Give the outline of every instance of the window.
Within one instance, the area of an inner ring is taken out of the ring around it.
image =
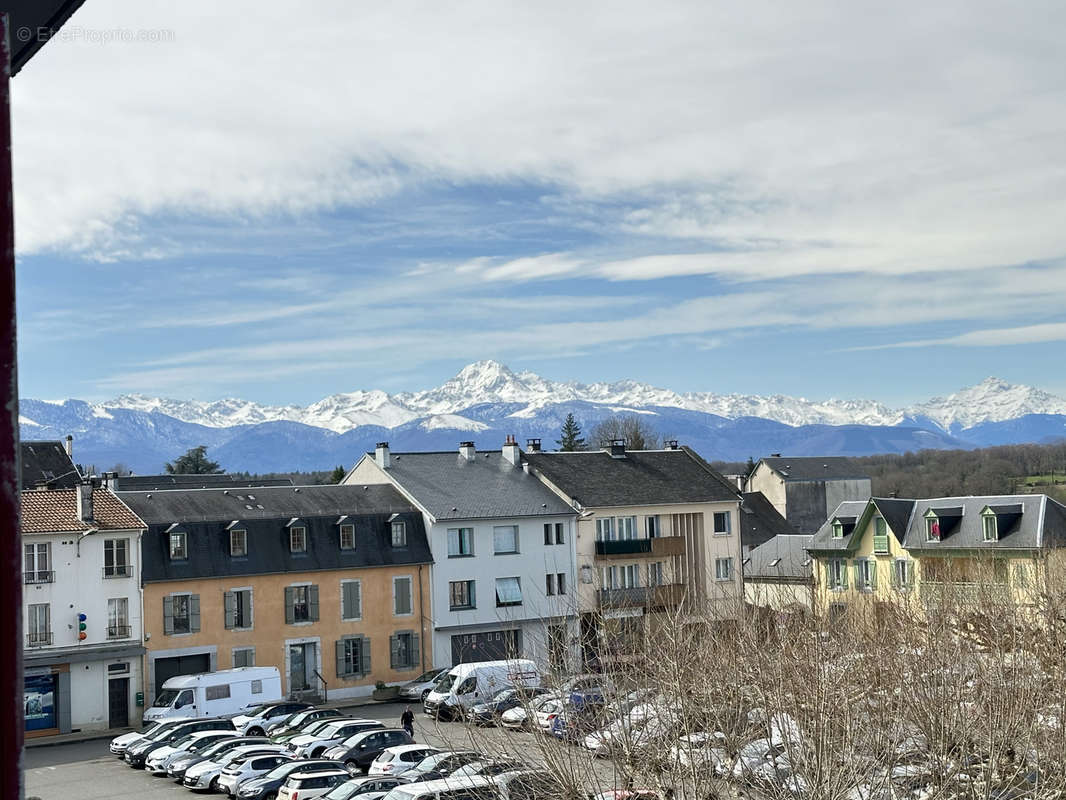
[[[513,554],[518,552],[518,526],[496,526],[493,528],[494,546],[494,554]]]
[[[596,523],[597,532],[596,533],[596,541],[613,541],[615,537],[614,531],[613,518],[606,517],[604,518],[597,518]]]
[[[336,646],[337,676],[342,677],[360,676],[370,673],[370,640],[363,636],[350,636],[337,641]]]
[[[565,524],[560,522],[561,523],[555,523],[555,544],[565,544],[564,536],[564,532]]]
[[[50,543],[37,543],[35,544],[25,544],[24,549],[24,581],[29,584],[36,583],[45,583],[52,582],[55,574],[51,570]]]
[[[713,531],[715,535],[728,535],[731,531],[731,513],[727,511],[725,512],[714,512],[713,517]]]
[[[182,531],[175,531],[170,533],[169,538],[169,551],[171,560],[184,560],[188,558],[187,543],[187,534]]]
[[[205,688],[205,699],[209,701],[229,698],[231,696],[229,684],[221,684],[217,685],[210,685]]]
[[[648,539],[661,537],[661,526],[660,517],[657,515],[650,515],[646,517],[646,534]]]
[[[230,553],[231,557],[239,557],[246,556],[248,552],[247,545],[247,531],[243,529],[235,529],[230,531]]]
[[[169,635],[193,633],[200,631],[200,608],[199,595],[191,594],[179,594],[163,598],[164,618],[164,634]]]
[[[660,586],[664,584],[664,562],[659,561],[648,564],[648,586]]]
[[[290,537],[290,552],[295,553],[299,553],[306,552],[307,547],[306,536],[306,528],[301,526],[294,526],[289,529]]]
[[[640,574],[639,565],[631,564],[629,565],[608,567],[603,569],[603,589],[609,589],[636,588],[640,586]]]
[[[447,531],[448,539],[448,558],[473,556],[473,528],[454,528]]]
[[[846,561],[842,559],[832,559],[826,562],[826,569],[827,587],[832,590],[843,590],[847,589],[847,576]]]
[[[357,580],[346,580],[341,582],[341,606],[342,620],[360,620],[362,615],[361,602],[361,581]]]
[[[340,527],[340,548],[343,550],[355,549],[355,525],[351,524],[342,524]]]
[[[629,517],[619,517],[616,521],[616,535],[619,540],[632,540],[636,538],[636,516]]]
[[[887,522],[881,517],[876,517],[874,521],[875,525],[873,545],[874,544],[874,553],[888,553],[889,551]]]
[[[861,591],[868,592],[876,591],[877,586],[877,565],[875,560],[871,559],[857,559],[854,562],[856,588]]]
[[[249,629],[253,628],[252,605],[252,589],[242,589],[224,592],[224,628],[229,629]]]
[[[844,527],[842,522],[838,521],[834,521],[832,525],[832,538],[837,539],[842,539],[844,535]]]
[[[496,607],[512,606],[521,605],[522,601],[520,578],[516,577],[496,578]]]
[[[251,694],[259,694],[263,693],[262,680],[258,679],[251,682]]]
[[[285,587],[285,602],[286,624],[297,624],[319,621],[319,589],[317,585],[300,585]]]
[[[129,638],[132,633],[128,613],[128,598],[112,598],[108,600],[108,616],[107,639],[122,639]]]
[[[546,596],[553,596],[555,593],[555,574],[550,573],[546,575],[545,588],[545,592]]]
[[[419,665],[419,651],[418,636],[410,631],[401,631],[390,637],[390,667],[395,670],[409,670]]]
[[[715,573],[717,581],[728,581],[733,579],[734,572],[733,563],[733,558],[719,558],[715,559]]]
[[[556,590],[558,595],[566,595],[566,577],[565,573],[556,573]]]
[[[911,588],[913,577],[913,569],[911,561],[907,559],[897,559],[894,563],[893,583],[897,589],[903,590]]]
[[[546,523],[543,525],[544,539],[544,545],[550,545],[554,544],[553,527],[551,523]]]
[[[397,548],[407,547],[407,540],[406,523],[402,520],[392,521],[391,528],[391,537],[392,547]]]
[[[247,648],[235,648],[232,652],[233,668],[247,667],[251,667],[255,666],[255,647]]]
[[[994,512],[987,512],[982,515],[983,539],[986,542],[993,542],[998,540],[998,531],[997,518]]]
[[[52,644],[52,634],[50,628],[50,604],[30,604],[27,608],[28,612],[27,629],[27,642],[30,647],[48,645]]]
[[[449,582],[449,587],[450,609],[454,610],[471,609],[476,607],[475,602],[475,582],[471,580]]]
[[[932,542],[936,542],[940,541],[940,530],[939,521],[936,516],[926,516],[926,527],[927,541]]]
[[[393,579],[393,589],[394,615],[399,616],[409,615],[413,613],[412,606],[412,579],[409,575],[402,577],[397,577]]]
[[[104,544],[104,578],[119,577],[129,577],[131,573],[129,561],[129,544],[127,539],[105,539]]]

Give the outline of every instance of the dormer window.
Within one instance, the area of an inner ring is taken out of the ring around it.
[[[355,549],[355,524],[342,524],[340,527],[340,548],[343,550]]]
[[[998,521],[995,512],[987,508],[982,513],[982,520],[983,540],[986,542],[993,542],[998,541]]]
[[[927,542],[939,542],[941,538],[940,522],[938,517],[933,512],[929,512],[925,517]]]
[[[402,548],[407,546],[406,522],[402,520],[396,520],[391,523],[391,537],[392,547],[397,548]]]
[[[246,556],[248,552],[247,543],[247,531],[243,529],[234,529],[230,531],[230,555],[233,557],[241,557]]]
[[[171,560],[187,560],[188,556],[187,543],[187,534],[183,531],[172,531],[169,535],[169,552]]]
[[[889,552],[888,532],[886,520],[882,517],[876,517],[874,521],[874,539],[873,537],[874,552],[880,554],[884,554]]]
[[[844,536],[844,526],[842,522],[837,520],[833,522],[832,529],[832,538],[837,539],[842,539]]]
[[[306,538],[306,528],[301,526],[293,526],[289,528],[290,538],[290,552],[295,553],[301,553],[306,552],[307,545]]]

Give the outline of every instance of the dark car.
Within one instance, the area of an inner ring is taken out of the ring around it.
[[[270,745],[270,741],[264,737],[246,737],[235,735],[234,737],[217,742],[205,749],[189,755],[177,760],[170,765],[167,772],[168,776],[177,779],[180,783],[189,767],[206,760],[217,760],[227,752],[237,747],[249,744],[259,744]]]
[[[400,776],[406,783],[422,782],[447,777],[453,772],[469,763],[484,760],[485,755],[472,751],[446,751],[429,756],[407,771]]]
[[[198,719],[186,721],[177,725],[159,730],[127,747],[123,759],[133,768],[142,769],[149,754],[157,748],[167,746],[183,738],[190,733],[206,730],[233,730],[233,725],[229,720],[219,719]]]
[[[341,711],[331,708],[310,708],[290,715],[283,719],[270,722],[266,728],[266,735],[271,737],[283,735],[292,731],[299,731],[312,722],[333,717],[341,717]]]
[[[345,767],[351,772],[366,773],[371,763],[386,749],[394,746],[414,743],[413,738],[403,729],[366,730],[351,736],[338,745],[326,751],[324,756],[344,763]]]
[[[469,720],[479,725],[496,725],[504,712],[527,703],[535,697],[551,692],[549,688],[541,687],[523,688],[522,686],[502,689],[485,702],[473,705],[468,713]]]
[[[274,800],[280,787],[284,784],[290,775],[297,773],[310,773],[337,767],[336,762],[324,759],[291,761],[280,765],[264,775],[244,781],[238,787],[235,797],[239,800]]]

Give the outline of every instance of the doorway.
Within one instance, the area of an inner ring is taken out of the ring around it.
[[[313,642],[289,645],[289,693],[306,692],[316,687],[317,655],[317,644]]]
[[[108,681],[108,716],[110,728],[124,728],[129,726],[129,678],[113,678]]]

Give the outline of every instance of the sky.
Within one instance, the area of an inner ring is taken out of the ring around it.
[[[1059,35],[1066,24],[1065,4],[962,2],[886,6],[862,2],[507,3],[187,2],[92,0],[12,82],[20,391],[25,398],[103,400],[125,393],[305,405],[332,393],[377,388],[392,392],[437,386],[469,362],[489,358],[557,380],[636,380],[680,390],[871,398],[898,405],[948,393],[992,375],[1066,394],[1061,358],[1066,330],[1066,61]]]

